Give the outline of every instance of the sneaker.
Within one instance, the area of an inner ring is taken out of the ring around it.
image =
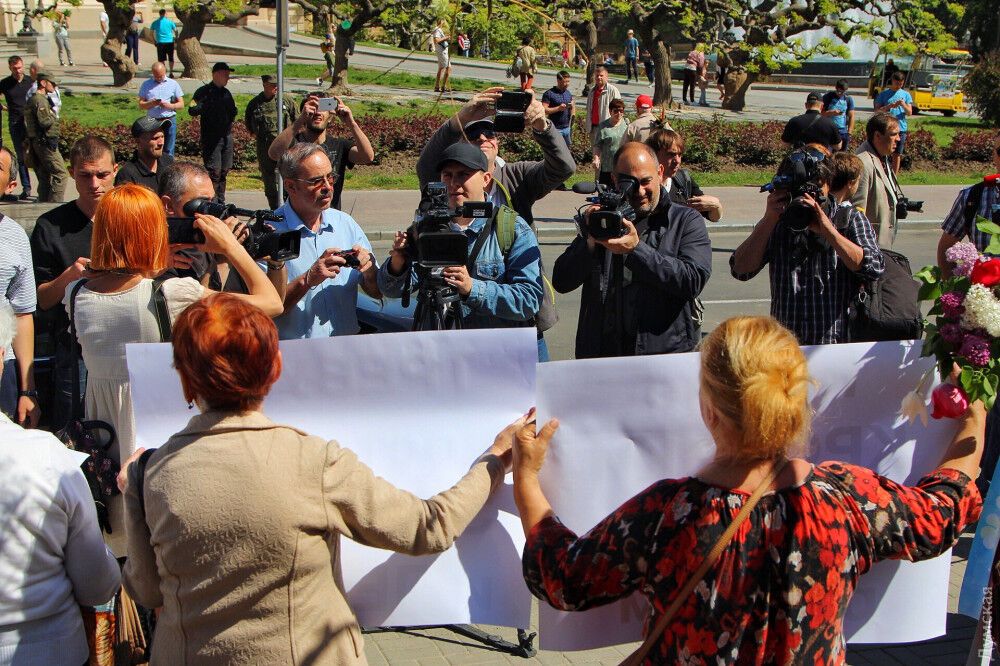
[[[32,194],[30,192],[24,191],[18,196],[18,200],[25,201],[29,200],[33,198]]]
[[[69,65],[70,67],[74,67],[75,65],[76,64],[72,61],[69,61]]]

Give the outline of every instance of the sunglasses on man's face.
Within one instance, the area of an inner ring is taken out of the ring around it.
[[[474,134],[469,136],[469,140],[473,142],[484,140],[492,140],[496,138],[496,132],[492,130],[482,130]]]

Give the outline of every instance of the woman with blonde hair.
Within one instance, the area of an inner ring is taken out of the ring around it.
[[[645,625],[644,663],[844,664],[843,617],[859,578],[881,559],[926,560],[947,552],[967,524],[977,519],[983,503],[972,479],[977,473],[983,444],[984,411],[980,402],[969,408],[939,466],[910,488],[862,467],[841,462],[813,464],[799,457],[809,439],[810,412],[808,396],[811,383],[805,358],[794,336],[771,317],[737,317],[723,322],[704,340],[701,351],[700,405],[702,418],[717,447],[714,459],[693,477],[661,480],[629,500],[580,538],[557,520],[539,484],[538,473],[558,421],[548,422],[536,437],[533,424],[519,431],[514,448],[514,493],[527,539],[523,557],[525,581],[534,594],[560,610],[583,610],[642,592],[653,607]]]
[[[193,278],[152,279],[171,266],[172,256],[168,241],[167,224],[163,204],[151,190],[133,183],[114,188],[101,198],[94,215],[89,268],[84,278],[68,284],[63,302],[70,316],[88,373],[83,412],[87,419],[105,421],[114,428],[117,437],[110,454],[121,462],[129,458],[135,449],[135,429],[125,351],[126,343],[161,342],[162,313],[172,322],[187,307],[210,292]],[[274,288],[224,222],[211,216],[197,215],[195,224],[205,235],[204,251],[223,254],[246,282],[250,293],[239,297],[261,308],[272,317],[282,313],[282,303]],[[108,509],[112,531],[107,537],[108,544],[118,557],[126,555],[121,496],[111,498]],[[161,302],[167,313],[157,311]]]

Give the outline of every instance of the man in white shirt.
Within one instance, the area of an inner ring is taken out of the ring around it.
[[[24,430],[0,413],[0,513],[4,518],[3,537],[0,541],[0,661],[7,663],[12,658],[21,666],[77,666],[87,662],[89,650],[79,605],[95,606],[109,602],[120,585],[120,571],[116,560],[102,540],[93,499],[79,464],[86,456],[69,450],[51,434],[40,430]],[[0,353],[11,345],[16,321],[10,306],[0,304]]]

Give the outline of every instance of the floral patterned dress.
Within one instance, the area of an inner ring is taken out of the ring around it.
[[[844,664],[846,656],[841,622],[860,575],[882,559],[925,560],[943,553],[955,542],[965,525],[979,516],[983,499],[967,475],[951,469],[938,470],[920,480],[916,487],[906,487],[864,468],[837,461],[815,466],[803,484],[764,495],[717,562],[675,616],[645,663],[684,664]],[[641,591],[654,606],[644,631],[649,632],[748,498],[749,493],[721,488],[694,478],[659,481],[625,503],[585,535],[579,538],[556,518],[547,518],[534,527],[526,542],[523,558],[524,577],[531,592],[559,610],[581,610],[605,604]]]

